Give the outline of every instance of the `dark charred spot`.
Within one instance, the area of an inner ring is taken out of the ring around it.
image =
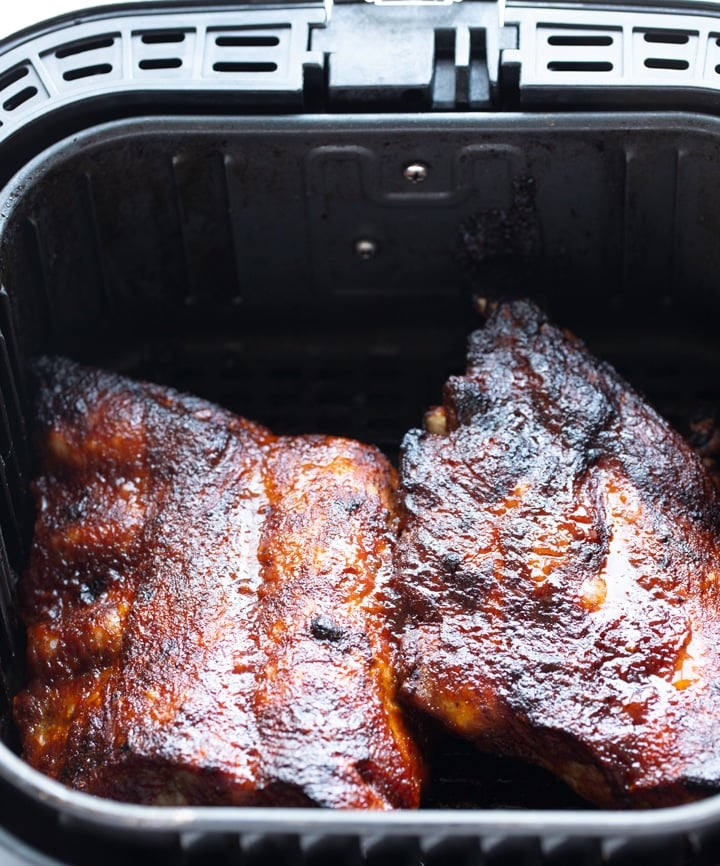
[[[457,568],[452,575],[452,583],[448,589],[449,597],[472,610],[481,609],[483,603],[489,594],[497,589],[497,579],[494,573],[492,562],[488,562],[478,567],[466,566]]]
[[[378,778],[381,774],[380,769],[372,759],[368,758],[364,758],[356,761],[354,766],[356,771],[363,781],[371,785],[377,782]]]
[[[442,556],[442,566],[451,574],[455,574],[462,560],[461,555],[456,552],[448,552]]]
[[[81,601],[87,604],[91,604],[95,601],[107,590],[108,582],[106,576],[98,576],[91,580],[81,588],[79,593]]]
[[[459,377],[451,377],[445,388],[445,398],[447,410],[448,428],[452,431],[459,426],[471,423],[474,418],[487,412],[489,405],[489,399],[477,382]]]
[[[80,521],[86,516],[86,502],[84,498],[80,500],[67,503],[63,510],[63,518],[69,523]]]
[[[343,503],[346,510],[348,514],[353,514],[359,510],[363,504],[365,500],[365,498],[361,496],[357,496],[347,500]]]
[[[176,640],[172,638],[166,638],[162,640],[161,647],[161,652],[163,656],[171,656],[177,653],[178,648],[178,644]]]
[[[151,586],[147,584],[141,584],[137,591],[137,597],[139,601],[146,602],[151,601],[155,593],[155,589]]]
[[[346,633],[345,629],[333,622],[329,617],[324,616],[320,616],[313,619],[310,626],[311,633],[315,639],[333,642],[339,642],[345,637]]]

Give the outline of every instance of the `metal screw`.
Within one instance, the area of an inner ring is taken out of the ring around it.
[[[429,173],[428,165],[420,162],[415,162],[407,165],[404,169],[403,173],[405,178],[411,183],[416,184],[424,182],[427,178]]]
[[[373,258],[378,253],[378,245],[376,241],[368,238],[364,238],[356,241],[355,246],[355,251],[359,258],[366,260]]]

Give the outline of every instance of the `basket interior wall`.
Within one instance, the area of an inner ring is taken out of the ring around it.
[[[0,651],[6,678],[3,721],[9,731],[8,698],[20,675],[14,592],[32,522],[26,488],[32,465],[27,366],[37,354],[55,352],[173,385],[212,399],[283,432],[328,432],[376,442],[395,458],[404,431],[420,423],[426,406],[439,402],[443,380],[463,367],[466,335],[480,323],[472,298],[529,294],[615,365],[681,428],[693,411],[720,406],[720,357],[714,331],[720,300],[720,174],[717,170],[720,124],[688,117],[546,115],[472,118],[460,115],[421,122],[404,117],[118,121],[59,143],[24,169],[3,195],[0,239],[1,297],[0,515],[7,559],[0,560]],[[407,167],[424,165],[425,180],[412,181]]]

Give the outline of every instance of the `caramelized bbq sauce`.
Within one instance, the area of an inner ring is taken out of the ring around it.
[[[38,525],[23,589],[23,610],[28,628],[30,683],[14,704],[25,757],[33,766],[85,792],[123,800],[159,804],[313,805],[385,809],[418,806],[423,768],[396,701],[394,604],[389,586],[395,520],[395,472],[376,449],[333,437],[280,437],[196,398],[58,360],[43,363],[38,415],[44,467],[35,484]]]
[[[63,519],[72,527],[52,540],[41,541],[41,546],[55,547],[62,561],[75,557],[80,561],[85,553],[102,561],[103,551],[111,551],[110,560],[104,564],[102,576],[85,574],[84,567],[74,569],[74,577],[62,588],[36,590],[40,603],[36,610],[50,615],[37,616],[29,614],[30,659],[32,668],[53,683],[42,695],[46,729],[42,735],[46,741],[40,749],[37,742],[29,744],[28,751],[37,748],[38,762],[45,762],[51,775],[61,765],[72,713],[94,707],[108,690],[107,677],[125,634],[124,627],[133,604],[134,590],[131,562],[134,548],[142,534],[137,527],[153,520],[148,515],[156,503],[159,487],[148,497],[148,486],[143,487],[143,471],[117,484],[82,475],[82,465],[73,466],[78,443],[72,443],[65,430],[60,429],[49,436],[46,448],[49,466],[62,477],[64,472],[74,473],[88,492],[83,505],[84,512],[69,519],[78,504],[57,502],[56,507],[67,512]],[[605,617],[608,634],[616,630],[620,609],[635,604],[633,581],[627,579],[628,570],[636,569],[645,551],[647,537],[639,539],[633,524],[643,523],[642,507],[634,481],[628,485],[618,481],[618,473],[612,461],[606,461],[604,472],[598,472],[599,482],[592,491],[603,507],[589,509],[582,503],[567,511],[563,519],[554,524],[555,517],[533,507],[532,500],[533,492],[526,477],[518,479],[490,504],[489,509],[494,518],[531,518],[533,525],[527,536],[526,559],[524,575],[530,594],[530,608],[545,596],[547,606],[556,595],[558,579],[562,577],[563,560],[579,549],[604,545],[604,567],[592,570],[576,588],[575,605],[581,611],[599,620]],[[424,721],[424,750],[431,764],[430,775],[423,799],[423,806],[445,808],[468,806],[491,807],[514,806],[527,807],[580,808],[585,803],[560,781],[542,769],[508,758],[479,753],[466,741],[438,729]],[[514,727],[510,719],[508,729],[519,734],[510,745],[495,735],[486,741],[471,734],[483,747],[518,755],[545,765],[566,776],[568,782],[581,791],[598,786],[604,799],[610,794],[615,802],[638,802],[633,793],[617,787],[616,781],[597,770],[596,756],[586,752],[582,744],[563,731],[558,735],[544,733],[541,721],[536,743],[525,744],[522,739],[528,735],[527,724]],[[270,680],[280,674],[288,679],[281,687],[289,698],[284,705],[286,709],[305,693],[308,678],[303,671],[321,662],[315,643],[344,652],[350,645],[360,659],[363,651],[352,629],[333,612],[329,615],[321,611],[329,609],[320,582],[317,592],[313,589],[311,606],[318,603],[307,630],[294,632],[291,642],[295,641],[293,652],[300,658],[297,675],[282,660],[267,668]],[[280,744],[274,763],[278,779],[268,784],[263,795],[254,795],[257,802],[309,804],[314,801],[290,780],[293,771],[306,776],[302,784],[317,789],[323,779],[312,779],[306,768],[294,767],[291,759],[294,743],[281,745],[296,717],[291,709],[284,719],[282,701],[273,702],[273,691],[265,687],[257,704],[268,736]],[[226,776],[217,768],[205,768],[202,773],[212,781],[198,785],[193,768],[183,781],[182,774],[171,771],[168,779],[158,782],[158,767],[152,760],[149,764],[127,757],[124,764],[128,771],[122,798],[132,799],[142,795],[148,801],[183,802],[196,795],[205,803],[203,789],[214,787],[213,803],[227,784]],[[701,644],[680,621],[667,618],[659,621],[668,636],[666,642],[654,643],[656,662],[645,661],[646,674],[663,679],[678,691],[695,690],[703,674],[702,666],[697,664]],[[432,411],[427,427],[430,433],[444,438],[448,433],[448,419],[453,426],[452,433],[474,416],[473,401],[477,399],[477,388],[465,386],[457,376],[448,386],[451,397],[445,401],[445,406]],[[407,766],[414,766],[414,772],[399,781],[400,787],[393,794],[416,791],[420,775],[413,747],[402,726],[398,704],[392,697],[388,703],[390,722],[401,763],[404,757]],[[103,433],[89,450],[102,449],[102,439],[111,445],[106,456],[110,476],[125,459],[138,460],[142,450],[132,423],[108,438]],[[282,601],[275,599],[269,604],[264,619],[266,628],[278,639],[283,605],[288,603],[290,611],[307,607],[296,592],[302,584],[302,580],[281,593]],[[494,598],[492,592],[485,597],[491,602],[488,608],[496,618],[520,613],[516,622],[509,620],[507,624],[508,642],[521,637],[522,605],[518,600],[510,604],[497,587]],[[691,798],[705,788],[712,788],[716,781],[701,773],[694,778],[689,773],[672,794],[661,783],[659,796],[654,791],[647,798],[648,802],[666,802],[666,797]],[[471,578],[463,574],[463,560],[454,549],[443,554],[442,565],[453,578],[452,594],[461,599],[468,595]],[[282,464],[296,468],[309,465],[302,455],[303,448],[286,450],[280,445],[276,457],[280,481],[265,487],[265,493],[284,486],[292,494],[292,486],[282,479]],[[268,503],[257,510],[274,516],[265,522],[282,528],[284,522],[290,537],[303,525],[303,533],[312,528],[312,518],[305,524],[294,519],[292,511],[273,510]],[[642,726],[646,719],[649,699],[641,693],[625,698],[622,707],[635,726]],[[649,648],[648,639],[625,643],[626,669],[633,668],[636,656]],[[415,623],[429,614],[419,593],[405,593],[405,600],[413,610]],[[355,773],[371,777],[377,766],[377,757],[386,760],[381,751],[372,759],[367,756],[355,762]],[[398,603],[390,587],[384,586],[378,594],[380,608],[385,607],[385,616],[391,607],[395,617],[398,613]],[[462,701],[447,704],[451,728],[462,725]],[[713,435],[706,429],[708,425],[703,419],[694,426],[704,438],[699,448],[706,462],[715,455],[702,452]],[[31,691],[18,701],[19,714],[39,711],[32,704],[40,698]],[[343,494],[337,507],[343,518],[362,506]],[[376,805],[385,797],[393,795],[391,783],[374,780]],[[70,614],[66,627],[57,625],[60,610],[67,611],[74,603],[79,598],[84,604]],[[264,567],[267,575],[272,572],[271,553],[274,542],[271,532],[266,550]],[[502,713],[527,715],[522,700],[503,708]],[[196,420],[207,423],[213,419],[213,411],[205,407]],[[164,660],[172,656],[176,648],[173,642],[166,642],[162,654]],[[549,761],[537,752],[538,747],[556,753],[557,761]],[[313,507],[325,508],[324,492],[321,485]],[[649,619],[650,641],[656,639],[658,621]],[[327,543],[326,528],[312,536],[324,547]],[[238,666],[237,672],[252,676],[252,662]],[[473,451],[464,451],[456,461],[459,466],[473,457]],[[713,586],[713,572],[710,568],[703,580],[706,590]],[[261,437],[274,438],[257,425],[247,425]],[[514,669],[516,677],[525,650],[520,646]],[[75,408],[80,416],[88,410],[81,398]],[[344,488],[349,476],[342,468],[337,474]],[[629,529],[623,525],[627,508],[636,518],[629,521]],[[542,375],[534,380],[530,377],[530,388],[543,384]],[[295,572],[302,572],[304,566],[301,555],[295,564]],[[316,436],[315,443],[319,448],[331,439]],[[543,670],[553,675],[553,663],[545,661]],[[380,689],[384,701],[389,694],[387,681]],[[42,479],[38,484],[39,504],[43,504]],[[248,585],[246,592],[251,597],[257,588],[257,575],[254,587]],[[122,408],[113,423],[126,416],[127,409]],[[302,492],[302,480],[299,490],[305,498],[314,481]],[[285,561],[282,566],[293,573],[293,564]],[[555,436],[565,425],[559,424],[551,431]],[[583,553],[589,561],[595,561],[587,548]],[[333,474],[333,458],[329,457],[327,466]],[[311,467],[307,482],[315,477],[315,469]],[[305,555],[317,557],[312,551],[313,541]],[[408,649],[413,639],[405,641],[406,663]],[[579,670],[576,678],[580,681],[587,672]],[[627,550],[634,545],[638,548],[631,557]],[[497,701],[496,696],[490,694],[489,707]],[[484,550],[486,556],[492,549],[492,541]],[[164,785],[171,793],[157,793]],[[376,603],[371,619],[380,612]],[[351,566],[346,575],[354,574],[358,571]],[[538,688],[536,698],[548,690]],[[653,588],[651,579],[642,590]],[[524,701],[531,706],[534,700],[531,696]],[[122,570],[122,580],[117,579],[118,570]],[[281,647],[283,643],[276,641],[273,648]],[[535,735],[535,730],[530,730],[530,741]],[[587,698],[590,703],[595,695],[588,694]],[[93,508],[100,519],[93,519]],[[478,553],[483,554],[483,547],[478,545]],[[253,543],[260,537],[256,530]],[[464,422],[461,417],[464,410],[467,416]],[[412,684],[405,690],[411,694]],[[147,790],[138,794],[145,784]],[[275,450],[274,442],[268,452]],[[384,633],[380,624],[378,634]],[[668,744],[660,738],[661,746]],[[113,445],[118,453],[112,454]]]
[[[396,558],[396,586],[413,612],[403,638],[404,695],[410,704],[486,750],[532,761],[556,773],[581,795],[603,806],[656,805],[687,801],[720,786],[719,600],[718,595],[720,510],[714,485],[691,449],[610,367],[594,359],[576,339],[551,326],[533,304],[518,302],[501,306],[471,339],[467,374],[449,379],[443,400],[444,425],[433,412],[435,432],[410,431],[405,440],[400,470],[403,525]]]

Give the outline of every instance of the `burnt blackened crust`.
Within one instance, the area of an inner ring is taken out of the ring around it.
[[[470,341],[467,374],[449,379],[442,402],[448,429],[442,433],[414,432],[405,438],[401,466],[402,534],[396,553],[396,584],[410,612],[404,643],[405,695],[408,701],[486,749],[515,755],[550,767],[585,797],[605,806],[670,804],[698,796],[698,788],[720,788],[720,700],[716,686],[720,678],[720,525],[717,494],[699,459],[676,433],[607,365],[594,358],[580,341],[551,324],[533,303],[522,301],[500,304]]]

